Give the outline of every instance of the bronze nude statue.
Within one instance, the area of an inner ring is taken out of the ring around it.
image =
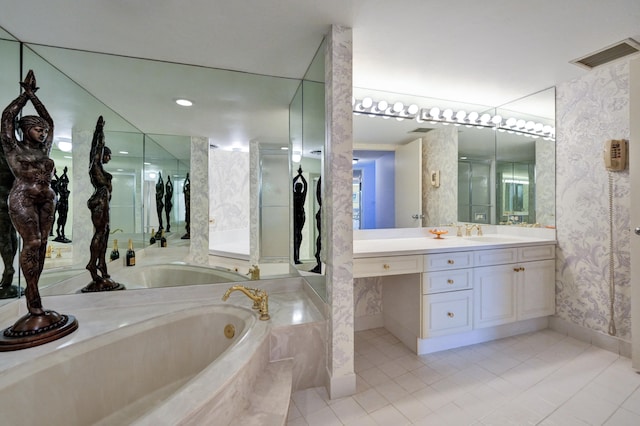
[[[164,185],[161,173],[160,171],[158,174],[158,180],[156,184],[156,208],[159,225],[158,231],[156,233],[155,237],[158,241],[162,236],[162,232],[164,229],[163,224],[162,211],[164,207],[163,199],[164,195]]]
[[[302,173],[301,165],[298,170],[298,175],[293,178],[293,218],[294,240],[294,264],[301,264],[299,253],[302,241],[302,232],[306,219],[304,205],[306,200],[307,188],[307,182]]]
[[[14,226],[22,238],[23,246],[20,256],[20,266],[26,282],[25,294],[28,313],[22,317],[12,326],[5,329],[0,338],[0,351],[22,349],[42,344],[60,338],[74,331],[79,326],[74,316],[61,314],[51,310],[45,310],[42,305],[38,287],[40,276],[43,269],[49,233],[53,224],[53,214],[55,207],[55,193],[51,187],[54,165],[53,160],[49,157],[53,140],[54,123],[43,104],[35,94],[38,89],[33,71],[30,70],[21,85],[24,91],[2,112],[0,137],[3,151],[8,165],[15,179],[8,195],[9,215]],[[29,100],[39,116],[25,115],[17,121],[23,139],[19,140],[16,135],[16,119]]]
[[[170,232],[170,213],[172,209],[173,203],[173,184],[171,181],[171,177],[167,175],[167,182],[165,186],[165,194],[164,196],[165,202],[164,206],[166,219],[166,232]]]
[[[112,175],[105,170],[103,166],[111,160],[111,150],[105,145],[104,130],[104,121],[101,115],[97,122],[92,141],[90,154],[89,177],[95,191],[88,200],[87,205],[91,213],[91,218],[94,228],[94,233],[90,245],[90,260],[86,267],[92,278],[92,282],[82,289],[83,293],[90,292],[122,290],[126,287],[111,279],[108,273],[105,259],[110,229],[110,216],[109,207],[112,189]]]
[[[316,246],[316,250],[314,255],[316,260],[316,265],[310,272],[318,273],[322,273],[322,265],[320,257],[321,247],[321,221],[322,217],[321,213],[322,209],[321,184],[321,176],[318,180],[316,188],[316,198],[319,206],[315,216],[316,225],[317,231]]]
[[[190,239],[190,184],[189,173],[187,173],[186,176],[183,187],[185,207],[185,227],[186,233],[180,239]]]
[[[64,229],[66,224],[69,207],[69,198],[70,192],[68,188],[69,182],[69,178],[67,174],[68,168],[65,166],[63,170],[63,174],[58,178],[57,184],[59,197],[56,210],[58,214],[56,233],[56,237],[53,241],[64,243],[72,243],[70,239],[66,238]]]

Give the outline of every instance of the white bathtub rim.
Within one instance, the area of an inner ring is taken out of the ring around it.
[[[255,312],[250,309],[236,305],[230,304],[215,303],[184,308],[169,312],[162,312],[156,316],[101,333],[59,348],[52,352],[47,352],[20,364],[10,367],[0,373],[0,387],[4,388],[10,386],[28,376],[39,373],[63,361],[80,356],[86,353],[109,344],[171,322],[206,313],[213,309],[225,311],[241,311],[247,319],[243,333],[232,347],[241,344],[254,327],[263,328],[257,319]],[[220,354],[219,358],[223,356],[231,348],[227,348]],[[266,329],[261,333],[269,333]],[[200,372],[193,379],[197,378]]]

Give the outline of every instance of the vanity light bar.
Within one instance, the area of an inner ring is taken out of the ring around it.
[[[468,112],[461,110],[455,111],[450,108],[442,110],[438,107],[426,108],[421,108],[414,104],[406,106],[400,102],[390,103],[383,100],[375,102],[372,98],[367,97],[360,100],[352,99],[353,115],[366,115],[370,117],[394,118],[400,121],[407,119],[415,120],[420,123],[427,122],[434,124],[461,126],[492,129],[496,131],[505,132],[536,138],[541,137],[547,140],[555,140],[555,127],[538,122],[528,121],[511,117],[505,120],[501,115],[492,115],[488,113]]]

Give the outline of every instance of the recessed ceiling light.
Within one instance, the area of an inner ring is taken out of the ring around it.
[[[178,99],[175,101],[178,105],[183,106],[192,106],[193,104],[193,102],[189,100],[185,99]]]
[[[287,150],[290,149],[286,146],[283,146],[279,149],[283,150]]]
[[[129,154],[129,152],[127,151],[119,151],[119,153],[125,155]]]

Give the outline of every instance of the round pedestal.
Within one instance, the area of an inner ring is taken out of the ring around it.
[[[115,291],[120,290],[124,290],[127,288],[122,284],[118,283],[114,281],[110,278],[106,278],[98,281],[93,281],[83,288],[81,290],[82,293],[96,292]]]
[[[78,323],[74,316],[69,315],[59,314],[55,311],[45,310],[44,315],[36,315],[28,314],[19,319],[14,325],[5,329],[0,336],[0,351],[10,351],[29,348],[53,341],[63,337],[75,331],[78,327]]]
[[[6,287],[0,287],[0,299],[11,299],[16,298],[23,295],[24,294],[24,290],[23,289],[19,289],[18,286],[12,285],[10,285]]]

